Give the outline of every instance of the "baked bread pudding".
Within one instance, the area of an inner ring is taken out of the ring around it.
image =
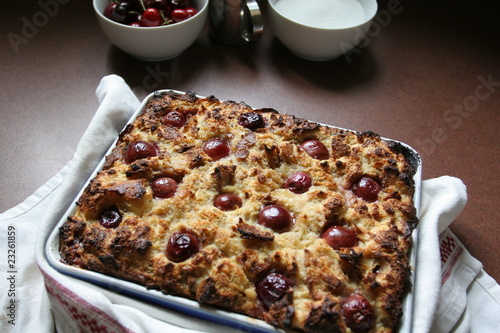
[[[244,103],[221,101],[214,97],[200,98],[193,93],[180,94],[171,91],[155,93],[135,120],[125,127],[101,170],[89,183],[78,200],[75,211],[60,228],[60,253],[62,263],[141,284],[145,287],[263,320],[279,328],[301,332],[391,332],[397,328],[402,311],[402,299],[410,277],[409,251],[412,231],[418,223],[413,202],[415,169],[405,147],[370,132],[360,133],[334,128],[268,109],[253,109]]]

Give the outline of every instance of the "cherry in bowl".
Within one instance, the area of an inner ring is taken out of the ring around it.
[[[117,23],[139,27],[156,27],[178,23],[186,20],[196,15],[199,11],[192,5],[198,1],[188,0],[177,1],[157,0],[129,0],[113,1],[109,0],[109,2],[104,9],[103,13],[105,17]]]

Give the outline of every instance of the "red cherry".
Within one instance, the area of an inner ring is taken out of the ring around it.
[[[115,2],[112,3],[108,4],[105,8],[104,12],[104,16],[109,19],[112,20],[114,20],[113,15],[114,8],[119,4]]]
[[[263,118],[262,115],[256,112],[249,112],[242,114],[238,119],[238,124],[244,127],[253,131],[254,131],[260,128],[264,128],[265,127],[265,123]]]
[[[265,277],[257,284],[256,289],[259,300],[264,303],[265,307],[270,307],[270,306],[284,297],[294,285],[294,284],[290,279],[283,275],[278,273],[271,273]]]
[[[188,7],[185,9],[188,14],[189,17],[191,17],[197,14],[198,12],[196,8],[192,7]]]
[[[176,23],[181,22],[189,18],[189,15],[186,9],[181,8],[177,8],[177,9],[172,10],[171,16],[172,18]]]
[[[161,120],[163,124],[172,126],[177,128],[181,128],[185,124],[186,120],[184,115],[182,112],[176,111],[174,111],[176,110],[168,112],[165,116],[163,116]]]
[[[310,187],[312,184],[312,180],[310,176],[306,173],[302,172],[297,172],[293,174],[285,181],[284,187],[294,193],[299,194],[307,192]]]
[[[145,158],[157,156],[158,153],[156,149],[152,144],[142,141],[135,141],[130,143],[125,153],[125,163],[130,164],[139,159],[143,159]]]
[[[258,219],[258,223],[267,227],[279,233],[289,231],[292,225],[292,217],[288,210],[282,206],[276,205],[270,205],[265,207],[260,211]]]
[[[142,26],[147,27],[153,27],[160,26],[163,21],[163,20],[160,13],[158,9],[154,8],[147,8],[143,13],[142,15],[141,22],[140,22]]]
[[[202,146],[202,150],[215,161],[216,161],[229,155],[230,151],[230,146],[228,141],[222,138],[215,137],[204,142]]]
[[[177,262],[181,262],[186,260],[192,256],[199,252],[200,248],[199,243],[196,237],[193,233],[189,232],[179,232],[173,234],[168,241],[165,254],[170,261]]]
[[[242,199],[238,196],[234,194],[228,193],[224,193],[217,196],[214,201],[214,206],[219,209],[223,211],[231,211],[241,207],[242,205]]]
[[[154,180],[151,184],[152,191],[155,198],[168,198],[173,197],[177,189],[178,183],[174,179],[167,177],[161,177],[163,178],[158,178]]]
[[[328,150],[324,144],[321,141],[312,139],[313,140],[308,140],[302,143],[300,146],[305,152],[313,158],[316,159],[321,160],[325,160],[329,158],[329,154]]]
[[[376,201],[378,197],[378,193],[381,191],[382,187],[377,181],[372,178],[365,176],[359,180],[353,185],[352,190],[357,196],[365,200],[365,201],[372,202]]]
[[[113,20],[119,23],[124,24],[128,24],[133,21],[132,20],[134,15],[133,12],[133,7],[134,7],[131,2],[124,1],[119,3],[113,8],[113,12],[112,14]]]
[[[111,209],[110,209],[101,214],[100,219],[99,221],[102,226],[106,228],[115,228],[121,223],[122,219],[122,215],[117,210]]]
[[[357,293],[354,293],[345,300],[342,306],[341,311],[345,322],[348,327],[354,332],[367,332],[374,328],[376,319],[375,313],[372,306],[368,300],[363,296]]]
[[[350,229],[340,226],[333,226],[323,233],[322,238],[325,239],[329,246],[336,250],[338,250],[343,247],[352,247],[356,245],[357,241],[355,232]]]

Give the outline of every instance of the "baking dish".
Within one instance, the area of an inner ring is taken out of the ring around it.
[[[62,273],[102,286],[111,290],[148,301],[168,308],[244,331],[253,332],[285,332],[262,321],[242,315],[229,312],[209,306],[199,304],[198,302],[183,298],[164,294],[155,290],[149,290],[142,286],[137,284],[102,274],[73,267],[61,263],[59,252],[59,228],[65,221],[67,216],[71,216],[75,209],[73,204],[61,218],[51,234],[46,245],[46,255],[49,262],[54,268]],[[404,147],[404,152],[415,170],[414,176],[415,188],[414,202],[418,213],[420,201],[421,173],[422,164],[417,152],[406,144],[394,140],[384,139],[399,143]],[[401,320],[400,331],[410,332],[413,308],[413,295],[410,289],[403,300],[403,316]],[[415,265],[416,261],[417,231],[415,230],[412,237],[413,243],[410,260],[413,267],[412,274],[412,281],[414,276],[413,272],[417,269]],[[90,180],[102,169],[105,162],[104,157],[94,171],[74,201],[80,196]],[[146,98],[128,122],[134,122],[154,93]],[[115,145],[115,141],[105,155],[109,154]],[[185,94],[180,91],[172,91],[179,94]]]

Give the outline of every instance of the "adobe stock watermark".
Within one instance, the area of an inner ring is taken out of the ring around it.
[[[143,77],[142,81],[142,85],[139,85],[132,88],[132,91],[137,95],[146,94],[155,90],[159,87],[159,85],[171,75],[170,72],[164,71],[160,68],[161,63],[157,63],[156,66],[149,65],[144,68],[147,74]]]
[[[482,102],[486,101],[489,98],[500,88],[500,81],[495,81],[491,73],[485,77],[481,75],[476,78],[480,82],[475,88],[473,93],[467,96],[461,101],[455,104],[450,108],[445,111],[442,115],[443,126],[433,128],[430,134],[430,137],[422,141],[417,140],[416,143],[420,151],[430,157],[435,151],[437,146],[444,143],[448,138],[447,132],[448,133],[459,128],[463,125],[465,119],[469,118],[474,112],[478,110]]]
[[[24,16],[21,19],[23,24],[19,33],[10,32],[6,35],[15,53],[18,54],[20,46],[27,43],[31,40],[36,37],[40,29],[44,27],[49,23],[50,19],[55,17],[60,12],[60,6],[68,3],[72,0],[39,0],[37,5],[41,8],[33,14],[31,18]]]
[[[383,28],[387,27],[391,22],[394,15],[400,14],[404,8],[399,0],[390,0],[387,4],[387,9],[383,9],[378,11],[373,20],[371,25],[366,27],[363,29],[359,27],[355,28],[356,33],[352,42],[353,43],[343,42],[338,46],[340,47],[348,63],[352,62],[351,56],[354,54],[358,54],[370,44],[371,40],[379,35]]]

